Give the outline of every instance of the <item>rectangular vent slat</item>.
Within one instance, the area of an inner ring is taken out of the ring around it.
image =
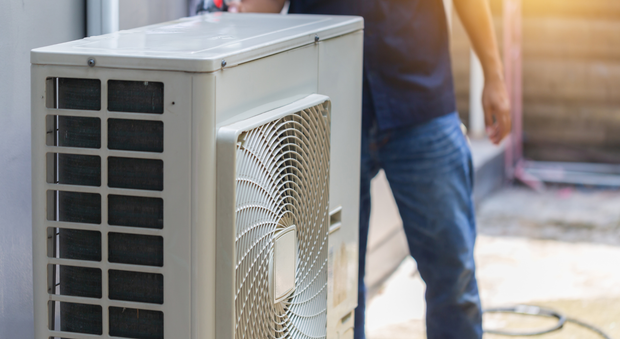
[[[93,261],[101,261],[101,233],[97,231],[93,231],[72,229],[62,229],[58,229],[59,248],[58,253],[59,258],[66,259]]]
[[[49,146],[74,147],[79,148],[88,148],[101,149],[101,122],[100,118],[92,117],[62,116],[55,116],[51,115],[47,117],[46,129],[48,135],[46,144]]]
[[[94,193],[87,193],[64,191],[48,191],[48,209],[53,209],[52,211],[48,210],[48,220],[55,220],[55,210],[58,209],[58,221],[83,223],[96,224],[101,224],[101,195]]]
[[[81,333],[99,335],[103,334],[102,327],[102,307],[98,305],[81,304],[77,303],[60,302],[60,330],[66,332]],[[55,330],[53,322],[50,327],[51,330]],[[56,303],[52,301],[49,303]]]
[[[163,304],[163,285],[164,283],[162,274],[148,273],[128,271],[113,270],[109,270],[109,298],[113,300],[118,300],[159,304]]]
[[[109,335],[128,338],[147,339],[163,339],[164,335],[164,316],[163,312],[159,311],[144,310],[115,307],[109,307]]]
[[[159,198],[155,198],[115,195],[108,195],[108,223],[111,225],[148,228],[163,229],[163,199]]]
[[[48,96],[52,95],[55,97],[46,99],[46,104],[47,108],[86,110],[93,110],[97,111],[101,110],[101,81],[97,79],[63,78],[48,78],[46,85],[53,88],[47,88],[46,92]]]
[[[163,161],[159,160],[115,157],[108,157],[108,187],[152,190],[163,191]]]
[[[58,146],[68,147],[89,148],[95,148],[99,149],[101,146],[101,118],[62,116],[58,116]]]
[[[53,153],[48,153],[47,156],[48,183],[56,183],[70,185],[97,186],[101,186],[101,158],[98,156],[71,154]],[[53,174],[57,173],[57,177]]]
[[[108,149],[149,152],[163,152],[163,122],[159,121],[119,119],[108,119]]]
[[[138,81],[130,81],[108,80],[108,110],[116,112],[141,113],[148,113],[163,114],[164,84],[160,82]]]
[[[108,234],[108,260],[112,263],[117,263],[163,267],[163,238],[159,236],[140,235],[136,234],[116,233],[112,232]]]
[[[59,293],[53,285],[52,292],[58,293],[61,295],[92,298],[102,298],[102,274],[100,269],[95,268],[61,265],[48,265],[48,269],[51,273],[55,269],[59,269],[59,280],[54,284],[59,286]]]

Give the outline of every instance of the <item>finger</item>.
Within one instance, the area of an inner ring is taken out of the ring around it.
[[[498,131],[497,126],[489,126],[487,127],[486,128],[486,132],[487,136],[491,139],[495,138],[498,133]]]
[[[491,105],[483,101],[483,105],[485,124],[487,137],[494,143],[496,143],[499,131],[498,121],[494,117],[495,112],[496,112],[495,108]]]
[[[488,139],[494,144],[497,145],[501,140],[499,136],[500,135],[496,135],[491,138]]]
[[[507,109],[502,111],[500,116],[501,126],[501,130],[500,132],[501,136],[500,141],[510,134],[512,129],[511,124],[510,110],[508,109]]]
[[[505,132],[503,128],[504,127],[502,123],[501,118],[497,117],[495,120],[494,126],[496,126],[494,137],[495,138],[493,140],[495,144],[499,144],[504,137]]]
[[[492,118],[491,123],[488,125],[486,125],[487,133],[491,135],[492,134],[494,135],[499,133],[500,131],[500,125],[498,121]]]
[[[505,131],[502,118],[499,115],[497,118],[497,132],[495,136],[495,142],[496,144],[500,142],[504,138],[505,134]]]
[[[487,128],[490,127],[492,127],[494,123],[493,118],[494,110],[492,107],[488,106],[484,106],[483,109],[484,113],[485,125]]]
[[[239,1],[230,1],[232,2],[227,2],[228,8],[228,12],[233,13],[238,13],[242,12],[242,7],[241,9],[242,3]]]
[[[496,123],[491,126],[487,127],[486,132],[487,130],[487,135],[490,141],[492,141],[496,145],[500,137],[499,125]]]

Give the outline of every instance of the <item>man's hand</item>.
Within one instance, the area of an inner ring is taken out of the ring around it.
[[[511,131],[511,126],[510,103],[504,81],[500,76],[495,79],[485,79],[485,84],[482,96],[482,101],[485,117],[486,132],[490,140],[495,144],[499,144]]]
[[[228,8],[228,12],[235,13],[249,12],[258,13],[279,13],[281,12],[286,0],[233,0],[229,2],[227,1]]]
[[[228,9],[227,10],[228,12],[233,13],[238,13],[242,12],[242,3],[239,1],[235,1],[231,2],[227,2]]]

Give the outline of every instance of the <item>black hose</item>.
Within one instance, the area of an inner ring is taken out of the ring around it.
[[[510,336],[532,336],[544,334],[558,330],[563,327],[567,319],[564,315],[554,311],[545,309],[536,306],[518,305],[513,307],[497,308],[484,310],[483,313],[510,313],[528,315],[550,317],[554,317],[558,319],[558,322],[553,326],[546,329],[529,332],[513,331],[491,330],[484,329],[484,332],[494,334]]]
[[[548,317],[557,318],[558,322],[553,326],[546,329],[529,332],[494,330],[484,329],[485,334],[486,333],[509,336],[534,336],[549,333],[561,329],[567,321],[588,329],[598,334],[605,339],[610,339],[612,338],[598,328],[594,326],[573,318],[569,318],[558,312],[548,309],[544,309],[536,306],[524,305],[516,305],[518,306],[499,308],[495,308],[483,310],[483,313],[509,313],[527,315]]]
[[[611,337],[598,328],[592,325],[583,322],[577,319],[573,318],[567,318],[566,320],[569,322],[573,323],[588,329],[598,334],[602,337],[606,339],[611,339]]]

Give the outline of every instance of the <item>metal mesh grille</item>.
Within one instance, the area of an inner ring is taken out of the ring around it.
[[[327,248],[329,213],[329,157],[330,133],[329,111],[322,105],[318,105],[272,122],[242,134],[237,150],[236,209],[236,241],[235,338],[322,338],[326,336],[327,281]],[[275,305],[269,291],[269,262],[277,232],[294,224],[297,229],[297,262],[295,276],[295,291],[290,297]]]
[[[48,306],[48,330],[130,338],[163,338],[164,313],[153,308],[161,309],[164,302],[164,277],[160,269],[164,264],[163,218],[164,206],[162,196],[164,163],[160,158],[164,150],[164,123],[161,116],[141,117],[137,120],[125,118],[127,112],[163,114],[163,82],[108,81],[108,102],[116,105],[107,109],[123,112],[109,118],[109,112],[79,112],[85,110],[101,110],[101,80],[95,79],[50,78],[46,79],[47,109],[73,109],[70,114],[99,115],[98,117],[53,115],[49,114],[45,117],[46,145],[54,148],[46,154],[46,180],[48,185],[46,213],[49,224],[47,230],[49,263],[47,269],[48,292],[51,300]],[[141,196],[141,192],[129,191],[130,195],[124,195],[120,189],[148,190],[152,196]],[[150,228],[151,234],[143,234],[139,228]],[[144,158],[145,152],[150,152],[151,159]],[[108,149],[101,149],[106,140]],[[63,333],[62,338],[74,338]],[[114,231],[115,226],[125,227]]]

